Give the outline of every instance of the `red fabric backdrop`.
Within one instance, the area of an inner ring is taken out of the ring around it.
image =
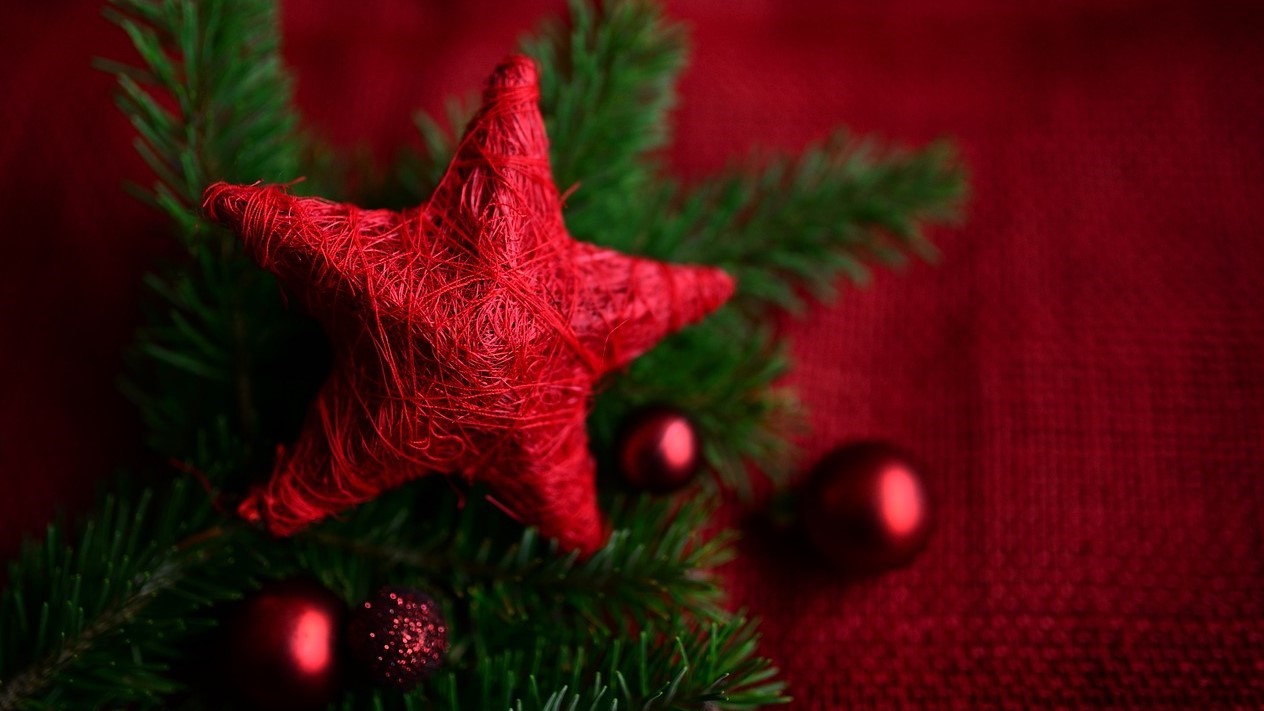
[[[926,460],[941,519],[930,547],[910,569],[850,584],[765,539],[750,537],[730,574],[735,600],[765,617],[766,652],[780,660],[801,708],[904,705],[1264,704],[1264,466],[1264,206],[1264,15],[1256,2],[1004,2],[904,0],[883,3],[678,0],[669,10],[693,24],[694,63],[684,79],[672,164],[686,175],[704,174],[756,144],[795,149],[839,123],[911,142],[956,135],[974,176],[967,225],[936,233],[944,263],[889,276],[787,328],[800,364],[794,378],[814,412],[809,456],[856,435],[880,435],[900,443]],[[90,0],[9,7],[0,34],[4,72],[0,79],[0,201],[6,218],[0,316],[0,552],[43,525],[57,507],[82,507],[95,481],[138,452],[136,421],[114,390],[120,350],[137,320],[138,278],[164,251],[161,222],[119,190],[124,178],[144,179],[126,124],[110,106],[110,80],[88,68],[91,56],[124,56],[127,45]],[[338,144],[387,150],[408,138],[413,107],[438,108],[444,95],[473,88],[519,33],[562,2],[320,2],[288,3],[285,34],[305,115]]]

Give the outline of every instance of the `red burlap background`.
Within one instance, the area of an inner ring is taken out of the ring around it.
[[[1255,2],[1005,2],[905,0],[884,3],[679,0],[671,11],[694,24],[695,61],[684,81],[673,164],[689,176],[715,169],[756,143],[794,149],[840,123],[910,141],[955,134],[974,175],[975,194],[964,229],[938,232],[944,264],[888,276],[788,329],[801,365],[795,378],[815,412],[811,456],[853,435],[887,436],[927,460],[942,518],[932,545],[910,570],[849,584],[755,537],[732,572],[734,597],[766,618],[766,651],[781,661],[801,708],[904,705],[1259,705],[1264,699],[1264,276],[1264,15]],[[160,221],[120,192],[121,181],[146,175],[129,148],[130,132],[110,106],[110,80],[87,67],[92,55],[121,56],[126,44],[88,0],[9,9],[0,34],[4,74],[0,79],[0,198],[5,216],[0,405],[0,550],[11,552],[20,534],[40,528],[57,506],[82,506],[96,480],[138,452],[137,426],[112,385],[139,301],[138,277],[163,251]],[[561,2],[320,2],[291,3],[286,22],[288,54],[299,75],[299,101],[313,123],[342,145],[388,149],[409,137],[409,111],[476,86],[518,33]]]

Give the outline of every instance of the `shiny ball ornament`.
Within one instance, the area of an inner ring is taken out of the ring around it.
[[[641,410],[633,414],[624,425],[618,444],[618,462],[624,478],[637,488],[654,493],[667,493],[681,488],[690,482],[702,465],[702,444],[696,428],[689,418],[679,411],[669,407],[657,406]]]
[[[861,575],[874,573],[906,565],[925,547],[931,531],[932,519],[929,497],[920,471],[900,449],[886,443],[870,441],[850,444],[833,450],[814,467],[799,497],[799,522],[808,539],[823,556],[846,572]]]
[[[448,648],[448,628],[437,603],[429,596],[416,589],[389,587],[383,588],[354,610],[348,628],[348,641],[353,656],[361,668],[375,683],[405,691],[413,688],[440,668]]]
[[[284,711],[303,711],[323,708],[338,697],[343,684],[343,661],[340,654],[343,627],[346,620],[346,606],[339,597],[314,581],[295,579],[270,583],[240,602],[230,613],[225,623],[222,654],[225,676],[235,701],[243,702],[251,708]]]

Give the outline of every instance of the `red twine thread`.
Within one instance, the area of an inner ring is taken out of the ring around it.
[[[333,371],[309,411],[303,431],[293,446],[279,448],[273,477],[241,503],[239,514],[283,536],[420,476],[445,472],[485,483],[505,510],[568,548],[588,555],[603,544],[607,533],[596,502],[593,460],[588,450],[585,422],[595,381],[624,366],[668,334],[716,309],[733,293],[733,280],[716,268],[671,265],[633,257],[572,240],[564,228],[559,195],[552,181],[535,66],[526,57],[512,57],[496,69],[447,173],[426,205],[398,213],[293,196],[280,186],[215,184],[204,194],[207,216],[235,230],[254,259],[271,272],[328,330],[336,352]]]

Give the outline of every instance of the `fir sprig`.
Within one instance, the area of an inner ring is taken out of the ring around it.
[[[420,482],[362,506],[342,521],[325,524],[301,535],[297,548],[298,568],[319,571],[323,581],[351,601],[382,584],[419,586],[442,599],[455,637],[446,672],[413,696],[400,699],[377,693],[353,693],[342,706],[348,709],[429,708],[450,705],[457,708],[545,708],[561,699],[569,706],[575,693],[600,701],[603,709],[617,700],[621,708],[704,708],[707,702],[722,702],[722,707],[756,706],[779,701],[781,686],[770,663],[756,656],[755,627],[743,615],[725,612],[715,569],[733,557],[731,533],[703,534],[712,507],[701,501],[679,502],[643,498],[606,501],[614,529],[607,545],[587,560],[557,553],[555,545],[494,515],[492,506],[474,494],[460,510],[434,495],[444,489],[438,482]]]
[[[598,452],[614,453],[621,424],[637,407],[669,403],[687,413],[699,430],[706,460],[723,487],[744,495],[750,493],[752,465],[774,480],[781,480],[793,467],[792,435],[802,430],[802,413],[796,396],[776,382],[788,372],[789,360],[769,325],[752,321],[733,308],[725,308],[711,316],[703,323],[674,335],[635,362],[601,394],[589,425]],[[606,459],[604,468],[613,469],[613,462]]]
[[[567,194],[566,223],[573,235],[596,241],[611,227],[611,218],[639,210],[636,198],[658,179],[655,152],[667,144],[671,135],[668,113],[675,103],[675,83],[686,59],[683,27],[666,19],[659,4],[645,0],[570,1],[567,21],[551,20],[521,42],[521,50],[536,61],[540,70],[540,105],[550,139],[551,167],[556,184]],[[442,120],[421,112],[415,118],[423,149],[421,153],[405,152],[398,170],[409,200],[421,201],[433,190],[455,151],[457,133],[472,114],[471,101],[449,101]]]
[[[324,571],[323,581],[349,599],[364,598],[374,586],[387,582],[419,584],[477,608],[488,617],[486,642],[493,628],[522,636],[526,626],[566,619],[579,640],[597,631],[610,632],[628,623],[640,625],[680,616],[713,621],[722,618],[721,595],[713,571],[733,557],[731,533],[702,535],[713,507],[702,502],[679,502],[641,497],[607,501],[613,529],[607,545],[587,559],[558,553],[555,544],[509,522],[481,497],[473,496],[463,508],[434,503],[434,494],[444,487],[424,481],[362,506],[342,521],[327,524],[300,535],[298,553],[304,568]],[[551,635],[560,639],[566,632],[554,630]]]
[[[882,148],[872,139],[855,139],[844,131],[794,157],[780,156],[740,167],[695,186],[676,208],[677,219],[652,222],[644,250],[671,259],[721,265],[738,279],[737,305],[761,315],[769,306],[800,311],[805,291],[820,299],[833,299],[840,277],[860,286],[868,282],[870,264],[900,266],[909,253],[929,259],[937,252],[924,234],[923,225],[954,221],[965,194],[965,175],[951,145],[941,141],[919,150]]]
[[[50,526],[43,541],[25,546],[19,558],[10,564],[8,585],[0,596],[0,709],[71,709],[154,702],[179,687],[167,673],[169,664],[183,653],[176,642],[209,623],[191,613],[218,601],[234,597],[250,577],[231,577],[232,535],[213,528],[216,517],[206,494],[179,481],[160,497],[150,490],[108,496],[96,515],[83,523],[74,539],[64,541],[65,526]]]
[[[507,711],[617,711],[629,708],[638,711],[707,711],[726,709],[760,708],[789,702],[774,665],[758,655],[758,637],[755,624],[739,614],[720,622],[700,624],[682,618],[621,637],[595,636],[588,644],[556,646],[540,639],[525,649],[504,650],[486,656],[474,670],[444,672],[418,690],[401,697],[379,691],[351,694],[337,707],[343,711],[419,711],[423,709],[503,709]]]
[[[573,709],[657,711],[756,708],[787,702],[783,683],[775,678],[777,669],[757,654],[758,638],[754,624],[739,614],[720,622],[699,623],[680,618],[666,625],[653,625],[633,634],[616,637],[596,636],[590,645],[557,648],[539,644],[532,650],[497,654],[485,659],[469,681],[449,674],[418,694],[427,704],[454,709],[478,708],[541,711]]]
[[[292,103],[292,81],[282,64],[279,47],[279,16],[273,0],[112,0],[105,14],[128,34],[137,50],[141,66],[101,63],[119,78],[118,104],[137,130],[136,147],[155,174],[155,183],[140,195],[167,214],[188,256],[182,265],[145,279],[159,298],[139,336],[125,390],[140,407],[151,444],[163,454],[189,461],[210,472],[242,472],[259,465],[271,452],[270,440],[286,432],[310,387],[280,360],[294,344],[317,340],[309,323],[285,310],[272,277],[245,258],[234,235],[201,219],[201,191],[214,180],[291,182],[302,175],[301,165],[314,148],[301,132]]]
[[[665,17],[659,4],[642,0],[594,3],[571,0],[568,22],[546,22],[537,34],[523,42],[523,50],[538,62],[541,72],[541,105],[552,145],[551,160],[554,179],[561,190],[569,193],[565,212],[567,228],[577,237],[616,246],[606,234],[642,207],[637,199],[653,187],[660,173],[656,152],[670,140],[668,113],[676,103],[675,84],[685,62],[684,28]]]

